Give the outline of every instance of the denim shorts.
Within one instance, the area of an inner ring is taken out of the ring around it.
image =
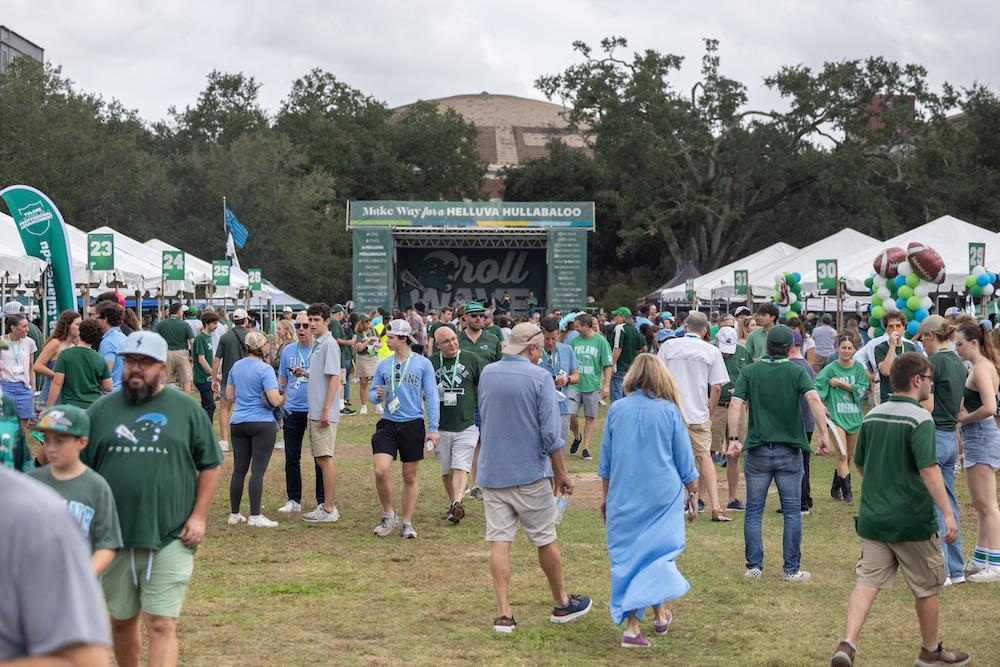
[[[34,415],[34,391],[28,386],[21,382],[16,382],[2,381],[0,384],[4,395],[12,401],[16,409],[17,415],[19,419],[31,419]]]
[[[983,420],[963,425],[960,430],[964,449],[964,467],[968,468],[980,464],[985,464],[996,470],[1000,468],[1000,433],[993,416]]]

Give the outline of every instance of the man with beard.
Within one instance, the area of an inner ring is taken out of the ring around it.
[[[483,306],[479,302],[471,301],[465,305],[463,317],[465,322],[465,328],[458,336],[461,349],[474,352],[480,356],[486,364],[499,360],[501,356],[501,342],[498,336],[486,330],[485,325],[487,314]]]
[[[112,635],[117,665],[138,666],[141,652],[140,613],[148,636],[148,664],[177,665],[178,655],[176,625],[192,570],[195,549],[204,539],[209,508],[219,480],[222,456],[205,411],[191,397],[161,383],[168,356],[168,344],[159,334],[144,331],[131,334],[119,353],[124,359],[122,390],[105,396],[90,408],[89,442],[80,459],[107,480],[119,510],[123,545],[102,577],[102,585],[112,621]]]

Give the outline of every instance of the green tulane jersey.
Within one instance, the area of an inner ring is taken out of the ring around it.
[[[484,365],[482,359],[476,354],[467,350],[459,350],[458,356],[454,359],[445,358],[441,353],[435,353],[431,357],[438,389],[438,398],[441,402],[440,417],[440,431],[459,432],[474,424],[474,416],[478,398],[477,391],[478,382]],[[454,394],[455,404],[449,405],[451,394]]]
[[[588,393],[599,390],[602,385],[603,369],[614,365],[610,344],[605,337],[596,333],[589,338],[585,338],[581,335],[575,336],[569,344],[577,358],[579,378],[578,384],[572,388],[579,393]]]
[[[161,549],[177,537],[193,508],[199,471],[222,465],[222,454],[206,413],[194,399],[171,387],[165,387],[142,404],[132,404],[126,400],[122,391],[110,394],[93,404],[88,411],[91,422],[89,443],[81,453],[81,460],[103,477],[111,487],[118,508],[124,548]]]
[[[117,510],[113,494],[106,481],[91,469],[85,469],[83,473],[74,478],[66,480],[59,480],[54,477],[49,465],[29,471],[29,475],[53,489],[65,499],[71,516],[90,543],[92,551],[103,549],[119,549],[123,545]]]
[[[850,368],[844,368],[837,360],[823,368],[815,379],[817,393],[823,402],[830,416],[830,420],[849,434],[854,434],[861,428],[863,413],[863,400],[869,384],[867,373],[861,363],[855,361]],[[849,391],[841,387],[833,387],[829,383],[833,378],[847,383],[853,388]]]

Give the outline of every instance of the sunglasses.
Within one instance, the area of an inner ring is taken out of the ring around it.
[[[468,317],[473,318],[484,318],[486,314],[480,313],[470,313],[465,315]]]
[[[312,326],[308,323],[295,323],[294,326],[297,329],[306,329]]]

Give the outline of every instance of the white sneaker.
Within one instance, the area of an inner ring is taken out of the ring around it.
[[[754,567],[753,568],[749,568],[744,572],[744,576],[749,579],[758,580],[762,578],[762,569]]]
[[[367,415],[368,413],[368,408],[367,403],[360,408],[359,414],[362,415]]]
[[[1000,582],[1000,566],[989,564],[986,568],[968,576],[968,581],[975,583],[989,583]]]
[[[219,444],[221,451],[225,452],[229,451],[229,445],[228,441],[224,440],[219,440]]]
[[[251,515],[247,521],[248,526],[255,526],[260,527],[273,528],[279,526],[278,522],[269,519],[262,515]]]
[[[247,522],[247,518],[240,513],[234,514],[230,513],[227,524],[231,525],[235,525]]]
[[[285,448],[285,444],[283,440],[279,441],[277,441],[274,446],[275,451],[276,450],[284,450]]]
[[[385,537],[392,533],[395,528],[401,523],[397,515],[394,513],[390,516],[382,516],[379,523],[373,528],[373,534],[379,537]]]
[[[794,573],[784,573],[784,581],[791,583],[799,583],[807,581],[811,578],[811,573],[800,570]]]
[[[974,574],[978,573],[986,569],[986,565],[979,566],[974,560],[970,558],[970,559],[965,565],[963,569],[965,576],[969,577]]]
[[[301,504],[292,500],[288,500],[284,505],[277,510],[280,513],[288,513],[301,512]]]
[[[338,509],[334,506],[331,511],[327,512],[321,503],[312,511],[303,515],[302,520],[309,522],[334,522],[338,521],[340,517]]]

